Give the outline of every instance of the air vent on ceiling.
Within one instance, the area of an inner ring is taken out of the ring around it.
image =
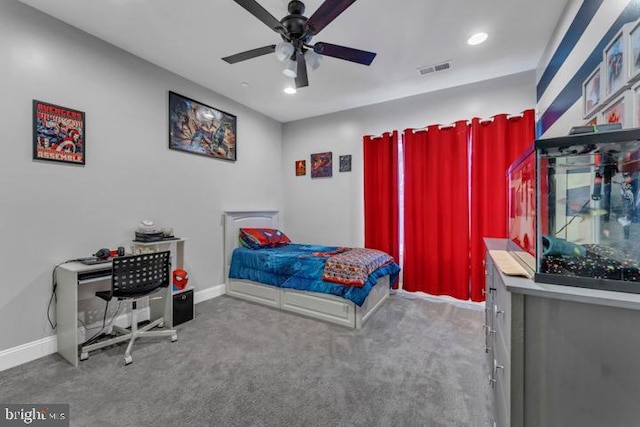
[[[423,67],[421,67],[417,69],[420,75],[424,75],[436,72],[447,70],[451,68],[451,61],[447,61],[442,63]]]

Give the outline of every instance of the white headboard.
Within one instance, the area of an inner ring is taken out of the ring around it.
[[[232,253],[234,249],[238,246],[238,234],[240,228],[279,228],[279,222],[278,211],[268,210],[260,211],[224,211],[224,240],[225,284],[228,280],[228,276]]]

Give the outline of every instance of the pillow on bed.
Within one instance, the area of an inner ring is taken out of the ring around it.
[[[244,246],[251,249],[257,249],[265,247],[272,247],[283,246],[291,242],[289,238],[284,233],[277,229],[259,228],[240,228],[239,233],[239,241]]]

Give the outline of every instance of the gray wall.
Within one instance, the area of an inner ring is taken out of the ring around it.
[[[335,245],[364,246],[364,219],[362,149],[362,137],[367,134],[376,135],[396,129],[401,132],[406,128],[418,128],[437,123],[445,124],[474,117],[488,118],[499,113],[516,114],[535,106],[535,72],[531,71],[486,81],[318,117],[284,124],[283,134],[283,158],[286,230],[293,240]],[[333,151],[333,178],[310,179],[310,153]],[[338,157],[346,154],[352,154],[352,173],[338,173]],[[307,160],[307,176],[295,177],[294,162],[300,159]]]
[[[223,210],[260,208],[283,209],[281,164],[282,125],[277,122],[32,9],[14,0],[3,0],[0,4],[0,81],[3,153],[0,158],[0,234],[4,242],[0,250],[0,265],[3,275],[0,284],[0,351],[53,334],[46,320],[46,309],[51,290],[51,272],[54,265],[67,259],[87,255],[102,247],[115,247],[130,240],[140,219],[151,219],[160,225],[174,227],[176,234],[189,239],[186,245],[186,265],[192,284],[199,290],[223,283],[223,245],[221,215]],[[238,116],[238,162],[232,163],[167,149],[167,97],[170,89]],[[83,167],[32,161],[32,99],[49,102],[86,112],[87,125],[87,164]]]

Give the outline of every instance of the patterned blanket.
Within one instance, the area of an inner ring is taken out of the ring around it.
[[[378,250],[359,248],[355,248],[344,252],[340,252],[329,257],[326,262],[323,273],[323,280],[326,281],[350,286],[361,287],[365,284],[370,274],[376,270],[393,262],[393,258],[386,253]]]

